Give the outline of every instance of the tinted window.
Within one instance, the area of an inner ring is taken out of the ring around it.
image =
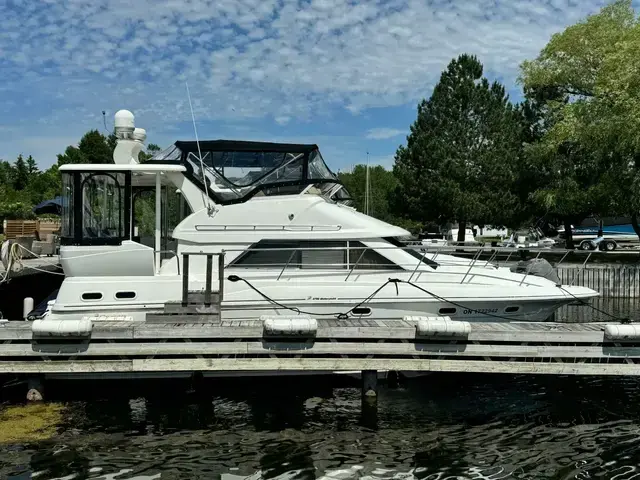
[[[350,269],[355,265],[355,269],[402,269],[375,251],[365,247],[362,243],[355,241],[348,242],[344,241],[271,241],[265,240],[251,247],[251,250],[243,254],[233,262],[232,266],[264,268],[290,268],[313,269]]]
[[[356,241],[351,241],[349,244],[349,268],[352,268],[355,263],[355,270],[376,269],[382,269],[386,270],[390,269],[397,270],[403,269],[377,252]]]

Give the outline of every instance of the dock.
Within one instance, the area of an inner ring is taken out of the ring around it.
[[[472,323],[470,332],[462,337],[442,335],[420,336],[415,322],[400,319],[378,320],[317,320],[317,330],[311,335],[285,335],[274,337],[265,332],[264,322],[257,320],[247,321],[187,322],[177,319],[170,322],[133,322],[122,319],[95,321],[89,338],[40,338],[32,332],[32,322],[3,322],[0,327],[0,374],[60,376],[67,378],[153,376],[201,372],[206,375],[229,374],[240,375],[265,374],[372,371],[457,372],[573,375],[640,375],[640,338],[612,339],[605,334],[606,324],[514,323]]]
[[[0,321],[0,376],[27,380],[29,399],[41,399],[44,383],[58,379],[71,380],[94,379],[301,375],[355,373],[361,374],[363,399],[375,398],[379,374],[446,372],[558,375],[640,376],[640,324],[624,324],[616,316],[605,322],[572,323],[552,322],[472,322],[453,321],[447,317],[405,317],[382,319],[351,318],[345,319],[279,315],[243,320],[227,320],[222,304],[224,280],[223,254],[187,253],[183,257],[182,300],[165,304],[164,310],[147,313],[144,320],[133,321],[128,315],[110,316],[96,313],[77,320]],[[207,255],[206,287],[204,291],[189,291],[189,256]],[[217,254],[219,265],[217,282],[213,283],[212,260]],[[577,282],[583,269],[573,273]],[[572,306],[589,312],[595,308]]]

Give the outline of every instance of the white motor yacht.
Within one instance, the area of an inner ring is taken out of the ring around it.
[[[453,320],[480,321],[545,321],[563,304],[586,301],[599,294],[588,288],[557,284],[549,279],[444,254],[420,252],[398,241],[410,232],[358,212],[350,206],[347,192],[326,164],[316,145],[306,145],[220,140],[195,142],[182,140],[149,161],[140,164],[138,157],[146,137],[144,130],[135,128],[132,113],[120,110],[115,119],[118,141],[112,165],[62,165],[63,204],[60,258],[66,276],[48,315],[53,319],[79,319],[87,315],[144,320],[147,314],[162,311],[168,302],[181,302],[185,254],[189,254],[188,291],[203,291],[207,282],[207,254],[223,254],[222,272],[215,261],[209,283],[222,292],[222,316],[229,319],[256,319],[264,315],[309,315],[319,318],[399,319],[408,315],[447,315]],[[155,206],[151,227],[145,213],[144,192],[150,193]],[[169,196],[178,194],[181,204],[178,209],[170,206]]]

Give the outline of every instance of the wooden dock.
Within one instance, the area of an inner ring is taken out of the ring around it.
[[[312,373],[317,372],[374,371],[451,372],[605,375],[640,375],[640,339],[609,341],[604,332],[605,324],[517,323],[473,323],[469,334],[462,338],[435,336],[430,338],[417,335],[416,323],[400,319],[378,320],[317,320],[317,330],[313,336],[288,336],[277,338],[266,335],[263,321],[240,321],[186,322],[177,315],[175,321],[134,323],[125,319],[96,321],[89,338],[39,338],[32,333],[32,322],[5,322],[0,325],[0,373],[28,375],[63,374],[67,377],[83,378],[108,374],[149,375],[199,372],[214,374],[250,375],[257,372],[273,375],[286,372]]]

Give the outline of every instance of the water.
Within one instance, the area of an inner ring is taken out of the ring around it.
[[[640,450],[640,380],[615,378],[543,377],[440,374],[410,380],[407,385],[396,390],[381,388],[378,414],[361,410],[359,388],[323,385],[320,393],[304,390],[297,396],[293,390],[298,380],[259,381],[218,395],[200,396],[171,390],[171,395],[119,396],[105,400],[75,401],[67,403],[67,415],[57,436],[43,443],[0,446],[0,479],[86,479],[123,480],[216,478],[221,480],[300,479],[346,480],[357,479],[473,479],[532,478],[621,479],[640,478],[637,461]]]

